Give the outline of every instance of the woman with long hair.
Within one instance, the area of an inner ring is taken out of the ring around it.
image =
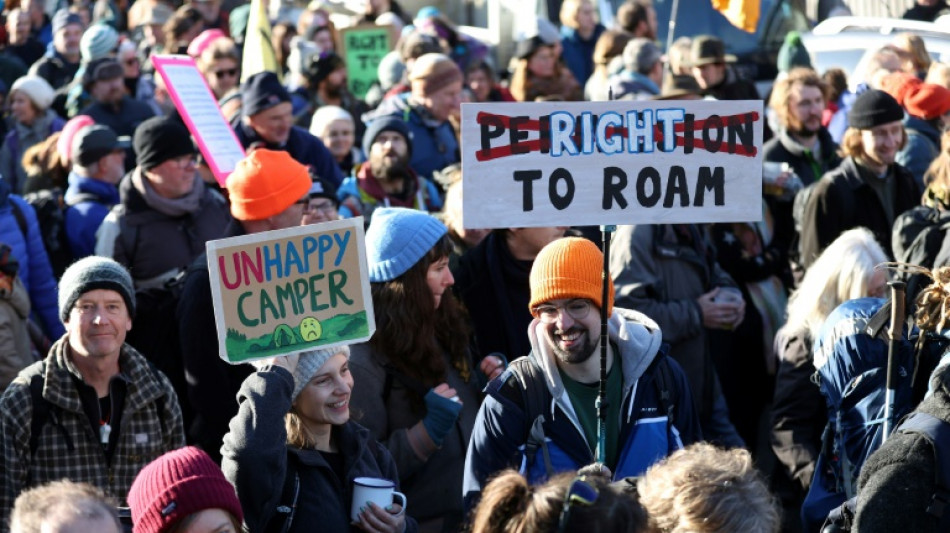
[[[829,245],[807,271],[798,288],[789,298],[786,324],[776,333],[775,350],[779,357],[772,416],[772,448],[779,460],[773,480],[785,509],[796,516],[811,482],[820,449],[821,434],[827,421],[825,402],[818,388],[810,379],[816,370],[812,354],[812,346],[826,317],[841,303],[855,298],[884,296],[887,279],[885,272],[876,266],[887,261],[887,256],[870,231],[864,228],[856,228],[845,232]]]
[[[583,89],[575,78],[571,71],[560,64],[555,45],[547,43],[537,35],[518,43],[516,52],[518,60],[510,81],[509,88],[512,95],[517,101],[530,102],[542,97],[547,100],[578,101],[583,99]]]
[[[480,386],[484,381],[476,373],[470,349],[471,326],[467,317],[450,290],[454,280],[447,264],[452,247],[445,225],[424,212],[403,208],[377,208],[365,236],[377,329],[370,341],[352,346],[351,370],[359,385],[352,398],[353,408],[362,413],[361,423],[391,452],[400,474],[403,489],[410,503],[408,513],[419,521],[421,531],[457,531],[462,521],[462,476],[467,446],[481,399]],[[502,361],[492,356],[485,358],[479,368],[491,378],[502,370]]]
[[[349,364],[350,348],[343,346],[308,351],[295,355],[275,357],[254,362],[257,371],[246,378],[238,394],[239,410],[231,422],[222,447],[222,468],[227,478],[235,487],[244,513],[244,522],[247,532],[282,531],[289,533],[319,530],[339,532],[350,531],[351,525],[363,531],[386,533],[408,533],[416,530],[416,523],[405,516],[404,509],[395,503],[384,508],[367,502],[362,508],[357,522],[351,522],[350,513],[355,479],[361,476],[390,480],[400,490],[396,467],[388,451],[366,429],[350,419],[350,401],[354,383]]]

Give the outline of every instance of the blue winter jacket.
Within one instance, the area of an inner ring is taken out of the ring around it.
[[[534,484],[542,482],[548,477],[543,451],[537,451],[529,465],[525,446],[532,423],[543,414],[542,428],[552,473],[574,470],[594,462],[595,443],[588,443],[558,372],[554,355],[536,333],[539,323],[534,319],[528,329],[533,351],[526,357],[541,368],[535,377],[525,374],[516,363],[488,385],[486,398],[479,411],[467,453],[463,485],[466,510],[473,508],[487,479],[502,469],[517,468]],[[615,308],[609,323],[609,339],[619,350],[623,376],[623,400],[620,411],[620,438],[622,442],[613,472],[616,480],[641,474],[651,465],[676,450],[701,439],[699,421],[684,372],[672,358],[660,353],[662,334],[654,321],[635,311]],[[661,365],[667,365],[674,416],[673,424],[669,423],[667,407],[661,400],[657,381]],[[531,387],[544,387],[544,413],[524,413]]]
[[[560,29],[562,52],[561,56],[565,64],[580,84],[584,85],[593,72],[594,68],[593,53],[597,41],[606,28],[598,22],[589,40],[581,38],[575,29],[564,26]]]
[[[78,259],[94,254],[96,242],[96,233],[111,207],[119,203],[119,193],[115,185],[71,172],[68,177],[68,187],[64,199],[69,206],[65,212],[66,234],[74,259]]]
[[[408,126],[412,137],[410,167],[420,176],[431,181],[435,172],[460,161],[459,144],[452,126],[449,121],[438,122],[422,115],[418,109],[408,103],[408,92],[385,100],[374,113],[364,116],[364,120],[368,123],[375,118],[390,115],[401,116]]]
[[[311,172],[328,181],[332,182],[334,186],[339,187],[343,180],[343,175],[332,155],[322,142],[303,128],[293,126],[287,141],[280,146],[267,143],[249,126],[238,117],[232,124],[237,137],[245,149],[255,143],[264,143],[263,147],[272,150],[282,150],[288,152],[294,160],[308,167]]]
[[[907,136],[907,141],[903,149],[896,154],[895,161],[905,168],[913,175],[915,180],[922,189],[924,188],[923,176],[931,163],[940,153],[940,138],[941,132],[936,129],[932,123],[917,117],[905,115],[904,125]]]
[[[58,295],[57,284],[43,242],[37,218],[34,209],[19,196],[10,194],[9,185],[5,179],[0,179],[0,242],[11,246],[12,254],[19,263],[19,277],[29,293],[34,316],[40,320],[49,339],[59,339],[65,332],[58,313]],[[26,223],[27,233],[23,235],[12,206],[15,202]]]

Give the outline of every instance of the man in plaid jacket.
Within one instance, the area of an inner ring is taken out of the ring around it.
[[[124,343],[126,333],[131,329],[135,306],[132,280],[125,268],[111,259],[90,256],[75,263],[65,271],[59,283],[59,312],[68,332],[53,345],[45,360],[35,363],[23,370],[0,398],[0,528],[6,530],[11,509],[18,494],[27,488],[63,478],[95,485],[124,505],[128,490],[140,469],[162,454],[185,445],[180,406],[170,382],[137,351]]]

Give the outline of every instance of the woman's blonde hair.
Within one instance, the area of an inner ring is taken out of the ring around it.
[[[667,533],[769,533],[779,531],[780,521],[776,503],[761,476],[755,468],[750,453],[743,449],[724,450],[706,443],[699,443],[677,451],[648,470],[637,483],[640,502],[648,512],[651,531]]]
[[[845,231],[823,251],[807,271],[798,288],[791,296],[788,303],[788,316],[785,327],[792,331],[808,331],[813,339],[817,339],[821,326],[829,314],[839,305],[848,300],[867,296],[870,280],[877,266],[887,261],[887,256],[870,231],[863,227]]]
[[[932,207],[939,207],[945,209],[950,209],[950,130],[946,130],[941,137],[941,150],[939,154],[931,163],[924,175],[924,181],[926,188],[923,199],[923,203]]]
[[[895,36],[894,41],[895,45],[908,54],[908,58],[915,73],[926,73],[930,67],[932,60],[923,40],[919,35],[909,32],[904,32]]]

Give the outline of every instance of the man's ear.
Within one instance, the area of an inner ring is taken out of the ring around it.
[[[132,320],[131,317],[129,321],[127,321],[126,329],[126,332],[130,331],[132,328]]]

